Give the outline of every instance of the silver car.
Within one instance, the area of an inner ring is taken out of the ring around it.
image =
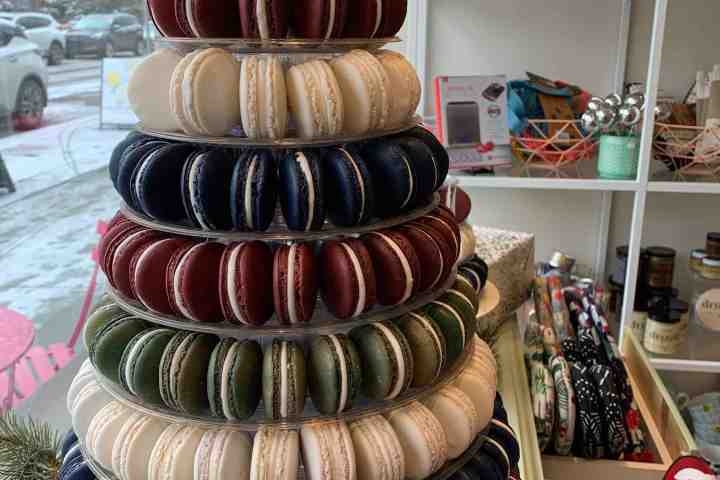
[[[49,65],[59,65],[65,57],[65,49],[66,45],[65,34],[52,16],[43,13],[27,12],[20,13],[0,12],[0,19],[8,21],[24,29],[29,40],[37,44],[40,48]]]

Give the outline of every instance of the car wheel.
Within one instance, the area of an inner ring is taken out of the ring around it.
[[[136,40],[136,45],[134,51],[134,52],[136,56],[140,56],[144,55],[145,51],[145,44],[144,39],[140,38]]]
[[[104,46],[101,51],[99,57],[102,58],[110,58],[114,56],[115,54],[115,49],[112,43],[112,42],[109,41],[104,44]]]
[[[59,42],[53,42],[49,48],[48,59],[48,66],[60,65],[64,57],[64,50],[62,46]]]
[[[13,123],[16,130],[28,130],[36,128],[40,126],[42,122],[45,105],[45,92],[43,86],[38,80],[30,78],[23,81],[18,92],[15,111],[13,115]]]

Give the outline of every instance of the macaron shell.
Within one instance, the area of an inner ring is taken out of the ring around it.
[[[166,288],[165,275],[171,259],[175,253],[190,246],[192,242],[179,238],[158,238],[137,249],[130,263],[130,279],[133,296],[150,310],[165,315],[170,315],[174,312],[170,305]]]
[[[470,371],[465,370],[453,383],[471,399],[479,416],[479,423],[481,431],[489,424],[492,417],[494,406],[495,390],[482,376]]]
[[[397,34],[404,24],[407,13],[407,0],[382,0],[382,18],[381,23],[375,36],[378,37],[391,37]]]
[[[278,182],[275,161],[271,152],[263,150],[241,152],[232,175],[230,191],[230,207],[234,228],[243,231],[264,231],[268,229],[274,218],[278,199]]]
[[[196,415],[206,411],[209,406],[207,391],[207,373],[211,354],[218,340],[215,336],[199,334],[191,334],[187,340],[181,344],[175,355],[179,357],[177,369],[171,368],[171,390],[174,401],[181,412]]]
[[[149,327],[143,319],[130,317],[116,320],[109,324],[99,331],[93,344],[89,352],[90,358],[97,371],[101,373],[104,377],[118,385],[120,384],[119,372],[119,368],[124,350],[133,337]]]
[[[469,216],[472,208],[472,203],[470,197],[466,191],[461,188],[455,186],[442,188],[439,192],[441,197],[442,205],[446,206],[453,214],[455,219],[458,224],[465,222]]]
[[[178,21],[178,13],[177,8],[179,4],[184,4],[183,0],[174,0],[169,2],[162,0],[147,0],[147,5],[152,21],[162,36],[167,37],[183,37],[187,36],[184,30],[180,25]]]
[[[262,380],[263,390],[263,401],[266,418],[273,420],[297,417],[303,411],[307,384],[305,357],[299,345],[294,342],[275,340],[270,347],[265,349],[264,355]]]
[[[164,421],[141,413],[133,413],[126,421],[119,432],[113,447],[112,470],[121,478],[125,480],[147,480],[148,465],[152,451],[161,434],[168,426]]]
[[[152,452],[149,464],[149,480],[159,480],[167,478],[175,480],[193,480],[195,453],[205,430],[192,426],[180,426],[170,425],[161,436]]]
[[[449,169],[449,156],[447,151],[434,134],[423,126],[418,126],[408,131],[402,133],[403,136],[412,136],[421,140],[432,150],[435,162],[438,167],[439,177],[435,189],[439,189],[445,182]]]
[[[66,404],[67,410],[71,413],[75,401],[80,392],[85,386],[91,383],[97,383],[93,366],[89,359],[86,359],[69,386],[66,396]]]
[[[243,128],[248,138],[254,139],[259,138],[279,139],[285,137],[288,124],[288,112],[285,76],[280,60],[277,56],[248,56],[242,59],[240,78],[240,106]]]
[[[303,462],[307,478],[313,480],[356,480],[356,461],[350,432],[345,421],[302,426],[301,435]]]
[[[467,331],[467,327],[464,320],[459,312],[457,312],[453,306],[437,301],[431,303],[426,309],[427,314],[431,317],[442,331],[445,337],[447,344],[447,357],[448,365],[454,365],[455,361],[462,355],[466,344],[471,338],[471,333]]]
[[[336,79],[342,93],[344,112],[345,116],[344,131],[351,135],[362,135],[375,128],[374,110],[380,108],[380,95],[379,88],[368,71],[357,65],[357,61],[346,55],[332,60],[330,63]]]
[[[145,402],[157,405],[163,405],[159,387],[160,375],[160,364],[164,351],[174,334],[174,331],[167,329],[153,329],[139,333],[132,339],[125,349],[120,364],[119,372],[121,383],[129,393],[136,395]]]
[[[113,400],[111,396],[95,382],[87,385],[82,389],[76,398],[71,412],[73,429],[79,437],[84,439],[86,437],[90,424],[95,416],[102,408]]]
[[[144,126],[152,130],[165,131],[174,131],[179,130],[180,126],[171,112],[169,94],[172,75],[175,69],[181,60],[181,56],[173,49],[159,49],[143,59],[132,71],[127,87],[127,95],[132,109]]]
[[[289,68],[286,75],[286,82],[289,106],[298,136],[302,138],[315,138],[339,135],[343,130],[346,116],[343,93],[334,72],[325,60],[314,60],[300,65],[295,65]]]
[[[377,56],[390,79],[392,95],[394,99],[394,105],[390,115],[389,126],[401,126],[407,124],[412,118],[418,108],[422,93],[421,84],[416,71],[412,65],[407,61],[403,55],[393,51],[387,50],[383,50]]]
[[[387,230],[364,235],[362,239],[373,261],[373,265],[376,275],[378,303],[382,305],[395,305],[403,303],[410,299],[418,290],[421,280],[421,272],[420,261],[411,243],[404,234],[394,230]]]
[[[375,202],[374,185],[366,164],[357,150],[349,148],[336,148],[326,152],[324,160],[324,175],[326,196],[329,200],[328,205],[328,216],[334,225],[344,227],[351,227],[367,223],[374,216]]]
[[[194,479],[219,480],[227,478],[233,478],[245,480],[249,479],[252,450],[252,441],[247,433],[226,429],[206,430],[201,440],[195,455],[194,466]]]
[[[291,430],[283,430],[272,427],[261,427],[254,438],[251,465],[250,480],[296,480],[298,474],[300,445],[298,432]]]
[[[299,38],[318,39],[325,39],[338,38],[342,37],[346,22],[349,1],[345,0],[310,0],[305,2],[303,6],[294,8],[291,20],[294,32]]]
[[[373,38],[378,32],[381,23],[382,15],[381,3],[374,0],[357,0],[349,2],[349,6],[348,16],[349,20],[343,33],[346,38]]]
[[[143,229],[132,222],[122,222],[106,232],[101,239],[99,244],[100,266],[107,278],[109,283],[114,286],[112,271],[115,251],[122,242],[129,236]]]
[[[222,301],[222,310],[226,320],[232,323],[252,325],[262,325],[273,315],[272,276],[273,254],[268,246],[264,242],[255,241],[242,244],[232,244],[227,246],[222,256],[219,288]]]
[[[310,150],[303,151],[290,151],[281,158],[278,164],[280,192],[280,201],[285,220],[289,229],[296,231],[309,231],[320,230],[324,223],[326,214],[324,188],[320,156]]]
[[[414,205],[416,197],[416,178],[412,162],[407,153],[398,142],[390,140],[370,142],[362,148],[362,156],[366,163],[375,185],[382,189],[382,200],[376,203],[375,213],[382,218],[391,217]]]
[[[431,384],[438,379],[447,361],[447,344],[443,333],[431,318],[422,312],[412,312],[400,318],[398,322],[400,328],[407,339],[413,356],[414,374],[412,387],[420,387]]]
[[[280,323],[287,324],[304,323],[310,321],[314,313],[319,285],[319,273],[315,255],[310,244],[295,244],[290,246],[282,246],[275,252],[273,272],[273,295],[276,314]]]
[[[187,0],[186,14],[188,18],[191,29],[195,37],[204,38],[237,38],[242,36],[240,26],[240,18],[237,0]]]
[[[414,203],[415,205],[427,203],[430,199],[435,191],[435,186],[439,176],[439,171],[431,150],[421,141],[415,138],[409,137],[399,137],[396,140],[407,153],[407,157],[411,163],[411,167],[415,174],[415,194]]]
[[[176,314],[196,322],[218,322],[223,318],[218,289],[218,281],[220,269],[220,260],[225,247],[216,241],[193,245],[189,249],[179,250],[173,256],[168,266],[166,277],[166,282],[171,306]]]
[[[434,228],[438,232],[443,235],[447,242],[452,245],[454,252],[454,259],[453,264],[456,262],[460,254],[461,244],[461,239],[459,229],[456,223],[448,220],[440,216],[431,215],[427,215],[416,220],[411,223],[416,223]]]
[[[329,335],[315,338],[311,346],[308,361],[308,380],[310,395],[317,410],[325,414],[338,414],[350,408],[354,399],[359,392],[362,381],[362,374],[360,357],[354,344],[346,335]]]
[[[367,311],[375,304],[377,297],[375,272],[370,254],[364,244],[360,240],[351,239],[342,241],[329,241],[324,244],[320,253],[321,273],[321,290],[323,299],[327,307],[337,318],[344,319],[359,315]]]
[[[429,397],[423,402],[440,422],[444,428],[448,442],[448,459],[455,459],[462,455],[474,440],[479,431],[480,418],[471,400],[464,392],[453,386],[447,386]]]
[[[83,332],[83,341],[88,352],[94,343],[98,332],[106,325],[116,319],[130,316],[131,315],[115,304],[111,304],[101,308],[91,313],[86,322]]]
[[[383,416],[377,415],[360,419],[350,423],[349,426],[354,446],[357,468],[357,480],[401,480],[405,478],[405,459],[401,444],[390,423]]]
[[[132,412],[117,401],[113,401],[108,404],[97,413],[89,426],[86,443],[87,448],[93,457],[100,465],[109,470],[112,468],[112,458],[114,442],[123,425],[130,416]]]
[[[127,236],[117,247],[114,252],[112,262],[112,275],[113,279],[112,284],[121,294],[127,298],[136,299],[131,285],[132,281],[131,272],[131,263],[134,255],[141,249],[163,236],[161,233],[151,230],[141,229]]]
[[[285,0],[239,0],[241,25],[242,29],[242,37],[246,38],[279,39],[283,38],[287,35],[289,8]]]
[[[232,151],[221,148],[217,148],[208,151],[197,157],[196,176],[188,181],[194,182],[196,187],[197,200],[200,204],[204,216],[203,221],[209,229],[226,231],[232,228],[231,212],[229,207],[230,199],[232,173],[237,160]]]
[[[448,254],[438,242],[435,237],[425,229],[415,225],[405,225],[397,228],[411,243],[420,261],[421,273],[417,292],[424,292],[430,289],[440,286],[445,272],[448,268],[446,264]],[[452,268],[452,262],[449,267]]]
[[[119,173],[120,161],[125,152],[153,139],[137,132],[133,131],[114,148],[108,165],[109,174],[111,181],[117,190],[117,182]],[[109,225],[110,228],[113,225]]]

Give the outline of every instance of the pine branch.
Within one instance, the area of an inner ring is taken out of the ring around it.
[[[57,457],[60,446],[59,436],[47,424],[35,422],[31,419],[22,419],[12,412],[6,412],[0,418],[0,480],[51,480],[57,477],[61,462]]]

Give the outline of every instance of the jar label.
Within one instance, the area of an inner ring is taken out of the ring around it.
[[[711,330],[720,331],[720,288],[707,291],[699,297],[695,304],[695,308],[696,314],[702,325],[706,328]]]
[[[674,265],[672,262],[665,263],[659,262],[654,262],[648,275],[648,285],[654,288],[671,288],[673,283]]]
[[[634,311],[631,317],[631,322],[630,327],[637,340],[641,341],[644,339],[647,317],[647,312],[642,312]]]
[[[646,323],[644,342],[643,342],[646,349],[651,352],[661,354],[672,354],[677,352],[683,345],[687,339],[688,327],[688,315],[683,315],[680,322],[674,323],[668,323],[658,322],[652,319],[648,319]]]

